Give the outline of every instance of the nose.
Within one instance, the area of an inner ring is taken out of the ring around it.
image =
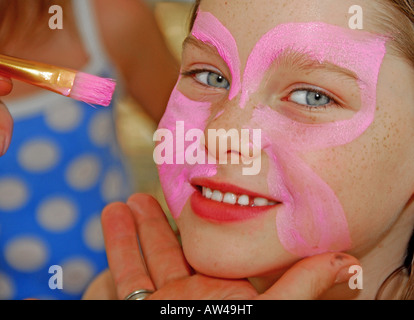
[[[246,165],[251,164],[259,158],[261,153],[261,128],[252,128],[250,121],[253,112],[254,106],[248,103],[244,108],[239,107],[239,102],[236,98],[230,101],[228,100],[217,108],[217,112],[213,114],[205,129],[204,135],[206,136],[205,146],[210,158],[215,159],[217,164],[228,164],[230,159],[230,164],[242,164]]]

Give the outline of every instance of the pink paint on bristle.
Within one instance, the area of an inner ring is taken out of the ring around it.
[[[113,79],[107,78],[103,78],[88,74],[79,72],[76,76],[71,92],[69,96],[74,99],[82,101],[87,103],[99,105],[103,106],[107,106],[110,104],[115,89],[116,83]]]

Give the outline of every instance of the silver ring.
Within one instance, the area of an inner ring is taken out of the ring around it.
[[[144,300],[149,296],[154,293],[154,291],[143,289],[139,289],[141,290],[137,290],[129,294],[124,300]]]

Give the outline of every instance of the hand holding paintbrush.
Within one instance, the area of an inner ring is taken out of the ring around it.
[[[116,83],[113,79],[99,77],[74,70],[66,68],[62,68],[38,62],[31,61],[0,54],[0,74],[11,78],[25,82],[68,97],[88,103],[106,106],[110,104]]]

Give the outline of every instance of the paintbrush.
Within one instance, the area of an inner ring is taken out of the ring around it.
[[[96,105],[107,106],[110,104],[116,83],[113,79],[99,77],[67,68],[63,68],[38,62],[13,57],[0,54],[0,74],[10,78],[22,81],[42,88],[71,98],[77,100]]]

